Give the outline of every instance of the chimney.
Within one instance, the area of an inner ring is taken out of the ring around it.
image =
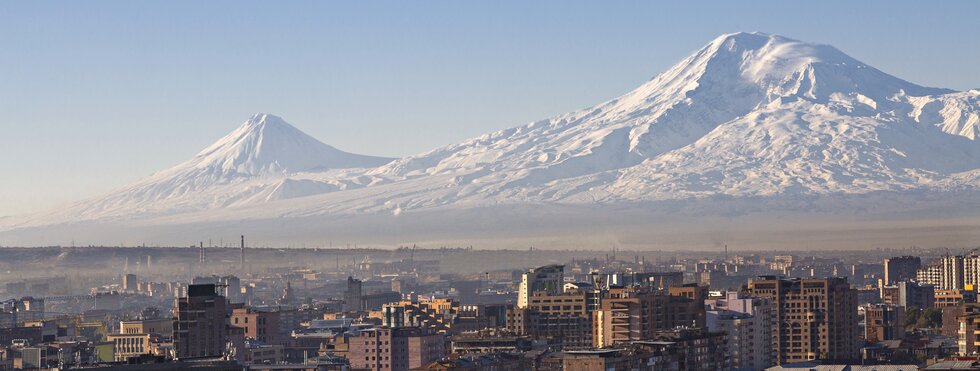
[[[244,235],[242,235],[241,238],[241,248],[240,265],[242,270],[244,270],[245,266],[245,242]]]

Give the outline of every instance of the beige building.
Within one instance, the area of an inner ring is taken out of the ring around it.
[[[704,301],[707,295],[707,288],[693,283],[678,287],[671,287],[667,290],[660,290],[647,287],[630,287],[610,289],[606,297],[602,301],[600,308],[593,313],[593,347],[604,348],[618,344],[651,339],[660,331],[671,330],[677,327],[706,328]]]
[[[973,303],[977,303],[977,294],[972,284],[967,284],[964,289],[937,290],[935,293],[935,297],[934,306],[937,308],[943,308],[957,306],[964,304]]]
[[[551,294],[541,291],[536,292],[530,297],[526,308],[514,308],[508,312],[507,329],[516,334],[529,336],[535,339],[546,339],[561,344],[566,347],[590,347],[593,342],[593,320],[592,315],[588,310],[589,294],[584,290],[577,290],[565,293]]]
[[[150,338],[150,334],[140,333],[135,334],[111,334],[107,335],[107,341],[113,343],[114,356],[114,360],[118,362],[124,362],[129,358],[151,353]]]
[[[173,330],[173,320],[169,318],[163,319],[140,320],[130,321],[120,321],[120,332],[123,334],[158,334],[167,337],[171,337]]]

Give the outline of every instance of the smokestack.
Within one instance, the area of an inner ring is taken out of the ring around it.
[[[241,269],[244,270],[245,266],[245,242],[244,235],[242,235],[241,238],[241,254],[240,261]]]
[[[200,243],[199,261],[202,265],[203,264],[206,262],[206,253],[203,245],[203,241],[201,242]]]

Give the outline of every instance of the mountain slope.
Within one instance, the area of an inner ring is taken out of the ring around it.
[[[164,224],[244,220],[298,220],[312,217],[363,214],[398,216],[402,213],[534,205],[582,205],[598,208],[628,208],[668,200],[709,200],[716,198],[791,200],[895,192],[976,192],[980,182],[980,90],[961,92],[920,86],[884,73],[833,48],[760,33],[738,33],[720,36],[684,60],[630,92],[590,108],[490,134],[414,156],[395,160],[347,154],[318,142],[272,116],[259,114],[192,160],[99,199],[83,202],[57,215],[41,215],[18,226],[38,226],[56,223],[122,221]],[[850,200],[841,207],[862,207]]]
[[[65,210],[59,211],[54,219],[79,220],[164,215],[215,208],[239,206],[244,204],[305,196],[311,193],[310,189],[342,188],[335,184],[298,185],[290,177],[305,173],[326,173],[347,171],[351,169],[377,167],[394,159],[347,153],[325,144],[295,128],[277,116],[259,113],[254,115],[229,134],[214,143],[189,160],[97,199],[81,202]]]
[[[671,199],[719,194],[740,195],[811,194],[911,189],[926,186],[956,172],[980,168],[975,141],[977,94],[922,87],[883,73],[828,46],[808,44],[774,35],[738,33],[719,37],[688,58],[629,93],[592,108],[492,134],[393,162],[371,173],[402,179],[421,179],[435,175],[452,175],[451,191],[435,191],[437,195],[397,199],[412,206],[435,206],[464,200],[484,204],[506,203],[510,200],[592,202]]]

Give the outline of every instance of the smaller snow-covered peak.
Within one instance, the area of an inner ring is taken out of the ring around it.
[[[284,121],[281,117],[266,113],[257,113],[252,115],[249,119],[242,124],[243,127],[250,128],[253,130],[259,129],[266,126],[285,126],[292,127],[291,125]]]
[[[392,159],[360,155],[344,152],[323,143],[294,127],[278,116],[262,113],[253,115],[236,129],[199,153],[195,158],[170,170],[170,172],[185,169],[197,169],[211,174],[218,178],[269,175],[321,170],[380,166]]]

